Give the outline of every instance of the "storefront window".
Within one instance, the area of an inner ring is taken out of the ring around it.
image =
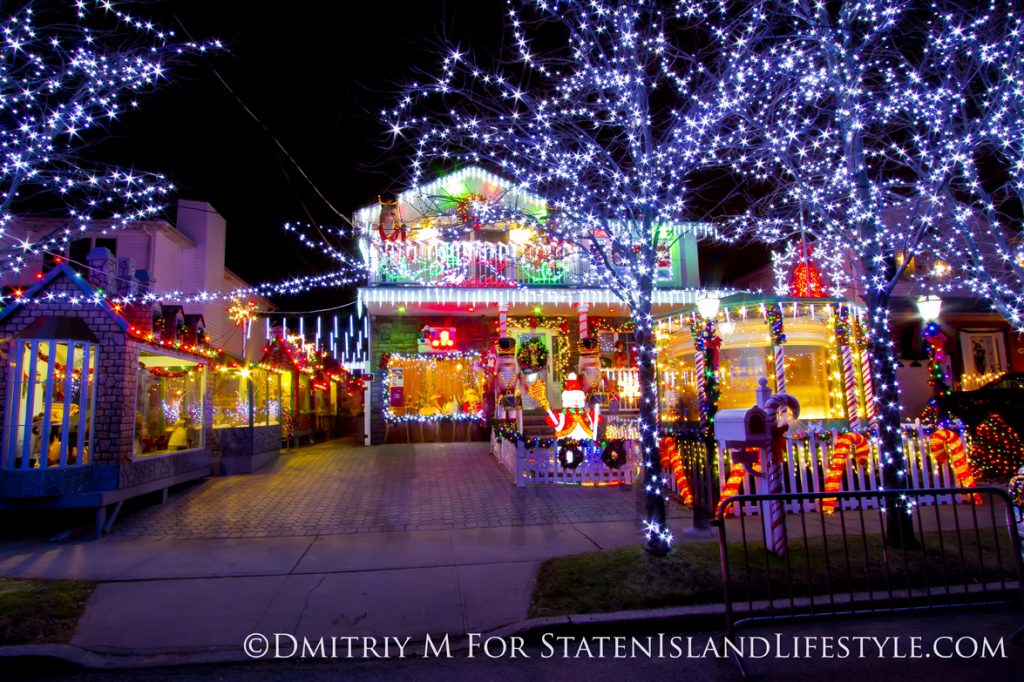
[[[6,468],[44,468],[77,466],[89,464],[92,441],[98,355],[97,345],[89,342],[70,340],[27,340],[16,342],[12,348],[7,399],[8,408],[2,441],[3,453],[0,465]]]
[[[260,426],[280,423],[281,408],[280,399],[280,375],[275,372],[258,369],[227,369],[219,370],[214,374],[213,403],[213,428],[248,427],[250,423],[250,394],[252,399],[252,422],[254,426]]]
[[[311,413],[313,408],[312,401],[312,386],[311,377],[301,372],[298,376],[298,390],[297,394],[298,408],[298,413],[306,415]]]
[[[251,372],[250,378],[253,386],[254,408],[254,425],[271,425],[280,423],[281,413],[281,375],[276,372],[260,369],[256,369]]]
[[[213,373],[213,428],[247,427],[249,423],[249,371],[231,370],[224,368]]]
[[[484,378],[483,372],[478,359],[465,357],[447,358],[424,356],[410,356],[399,358],[393,356],[388,365],[387,396],[390,419],[440,418],[445,417],[468,418],[481,412]]]
[[[136,456],[148,456],[200,448],[204,446],[203,420],[204,366],[196,362],[142,351],[139,359],[134,450]]]

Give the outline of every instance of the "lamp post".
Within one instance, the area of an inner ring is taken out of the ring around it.
[[[714,516],[715,490],[714,465],[716,452],[714,430],[714,420],[717,409],[717,379],[715,374],[718,350],[721,340],[716,336],[714,326],[720,306],[720,300],[717,294],[709,293],[697,300],[697,316],[692,326],[695,348],[695,358],[697,373],[699,409],[699,433],[704,445],[704,462],[696,464],[693,478],[694,482],[693,532],[697,534],[707,534],[711,532],[711,521]]]
[[[938,321],[941,310],[942,301],[939,296],[928,295],[919,297],[917,301],[918,310],[924,322],[922,333],[928,356],[929,383],[932,389],[932,397],[930,403],[936,413],[936,424],[940,424],[948,418],[943,399],[951,393],[948,377],[945,371],[945,362],[946,358],[944,348],[946,337],[941,331]]]

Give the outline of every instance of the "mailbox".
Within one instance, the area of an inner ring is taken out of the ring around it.
[[[746,409],[728,409],[718,411],[715,417],[715,437],[724,442],[726,448],[753,448],[768,447],[770,443],[770,437],[767,420],[767,413],[761,408],[756,406]]]

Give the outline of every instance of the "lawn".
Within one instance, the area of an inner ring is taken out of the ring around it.
[[[0,646],[45,643],[65,643],[69,641],[95,584],[87,581],[15,579],[0,578]]]
[[[839,536],[829,536],[826,543],[821,537],[791,541],[789,555],[785,559],[765,552],[762,545],[751,545],[745,559],[739,543],[728,545],[734,601],[799,598],[810,595],[845,594],[874,590],[881,596],[910,587],[949,585],[963,589],[965,585],[1017,579],[1007,539],[967,534],[958,538],[953,532],[932,532],[922,535],[922,549],[903,551],[885,547],[877,536],[849,538],[845,549]],[[549,559],[542,565],[533,592],[530,615],[534,617],[718,603],[725,601],[718,542],[680,544],[665,558],[653,558],[636,546]]]

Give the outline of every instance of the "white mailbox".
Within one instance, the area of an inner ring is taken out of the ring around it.
[[[770,437],[766,412],[762,408],[755,406],[747,409],[727,409],[718,411],[715,417],[715,437],[724,442],[726,448],[752,448],[769,447]]]

